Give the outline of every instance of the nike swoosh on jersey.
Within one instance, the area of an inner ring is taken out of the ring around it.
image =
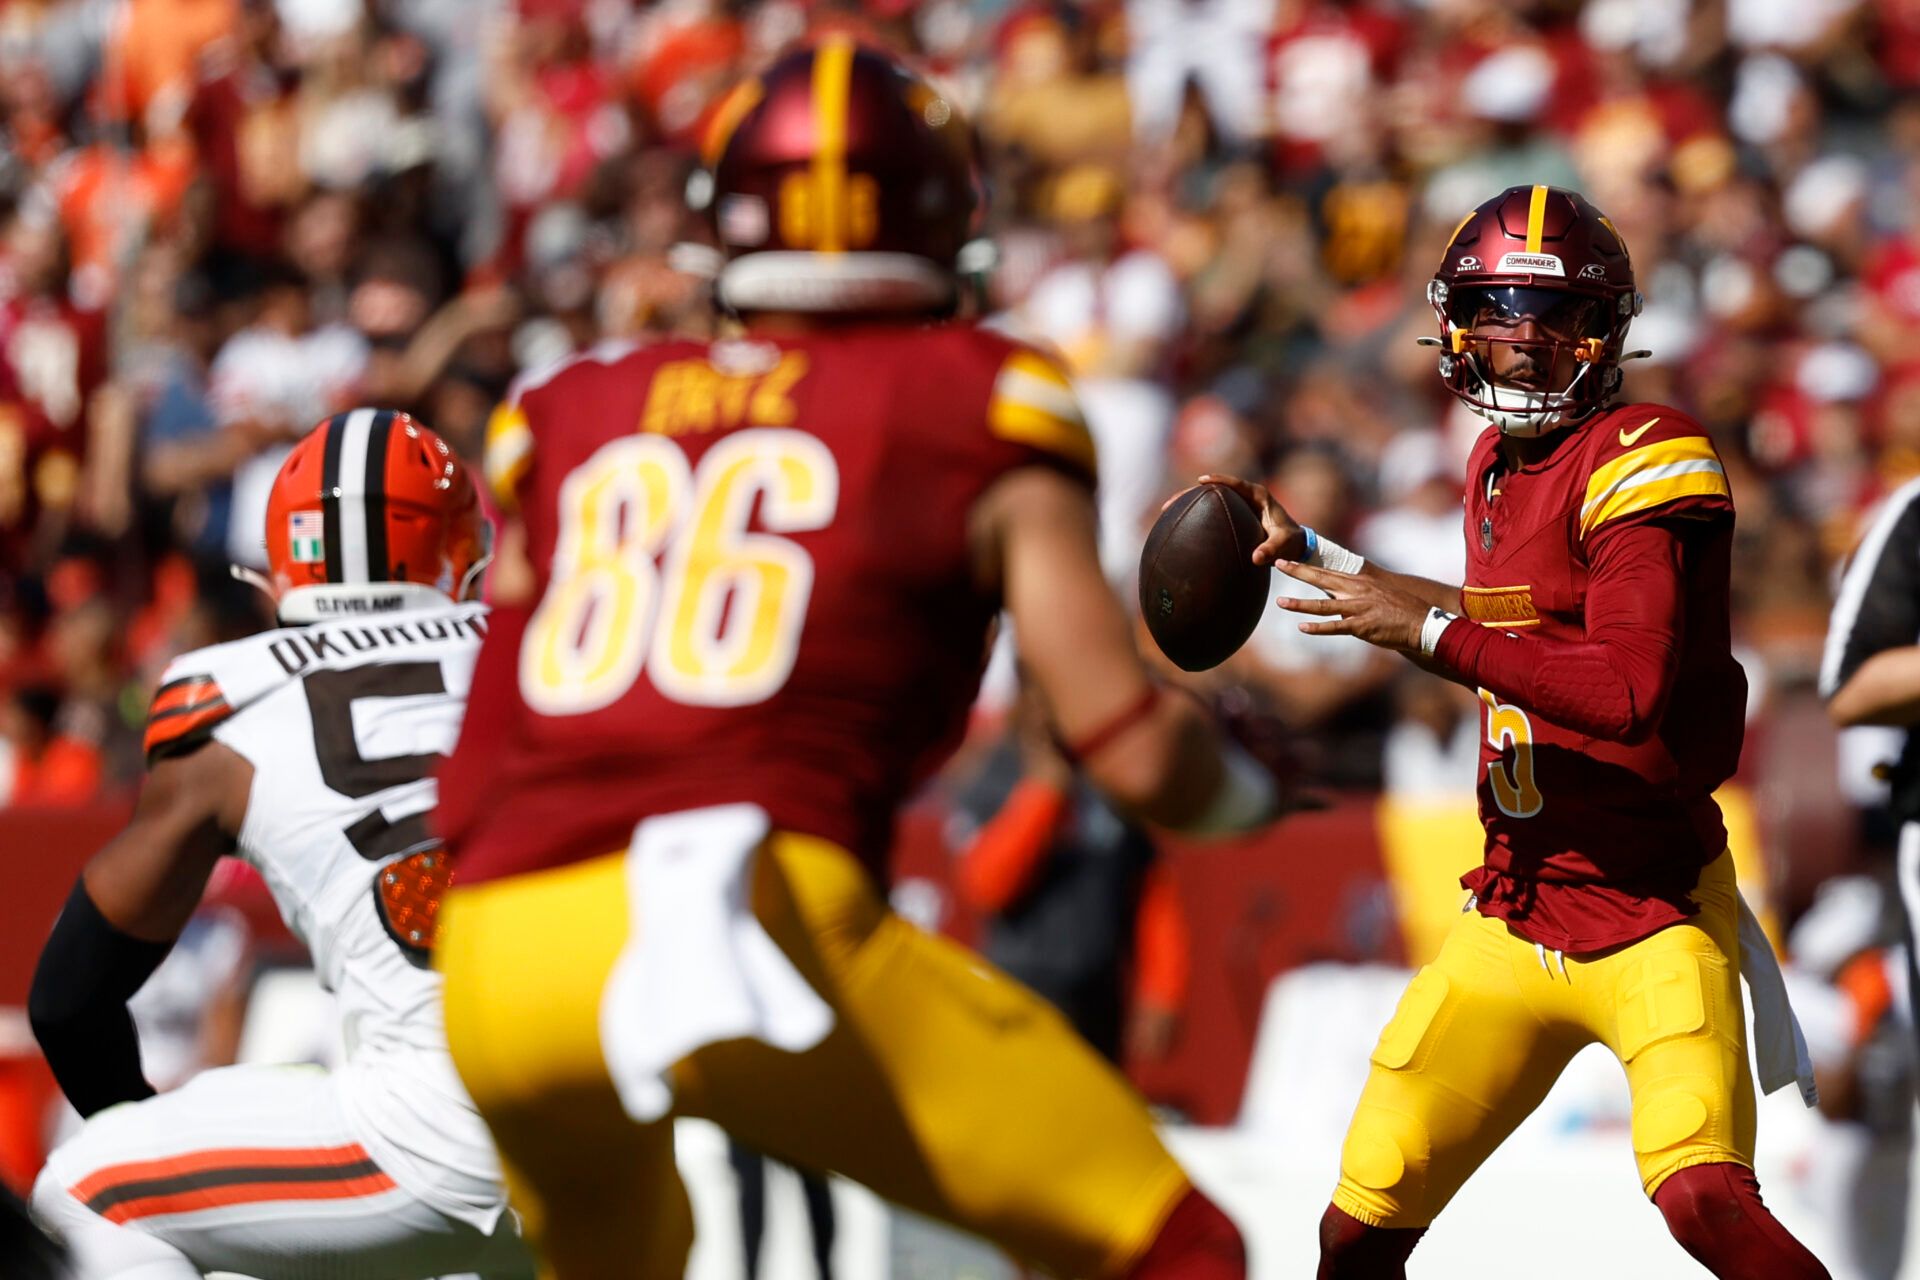
[[[1624,447],[1630,447],[1649,429],[1661,419],[1657,417],[1647,421],[1630,433],[1624,428],[1620,429],[1618,433],[1620,444]]]

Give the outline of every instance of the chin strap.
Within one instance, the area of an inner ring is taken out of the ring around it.
[[[234,579],[250,585],[263,592],[272,600],[275,595],[272,584],[266,576],[251,567],[235,563],[229,566],[230,576]]]

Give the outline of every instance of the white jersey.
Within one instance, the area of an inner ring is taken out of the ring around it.
[[[445,1044],[438,974],[403,946],[381,903],[375,879],[401,860],[435,845],[425,819],[437,800],[433,768],[456,742],[486,621],[485,606],[470,604],[276,630],[185,654],[168,667],[150,719],[147,750],[155,759],[216,739],[246,759],[255,770],[236,852],[261,872],[289,929],[309,948],[319,981],[337,998],[347,1056],[340,1073],[347,1120],[371,1155],[408,1192],[489,1232],[504,1206],[499,1170],[486,1130],[454,1072]]]

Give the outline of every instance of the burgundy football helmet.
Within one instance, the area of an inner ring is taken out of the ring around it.
[[[955,261],[974,230],[980,203],[970,131],[952,101],[887,56],[858,46],[847,36],[835,35],[775,63],[767,72],[736,87],[717,111],[703,149],[712,184],[708,208],[724,260],[717,281],[718,300],[732,310],[940,313],[952,309],[959,295]]]
[[[1541,185],[1512,187],[1476,208],[1457,226],[1427,294],[1441,325],[1439,373],[1450,391],[1476,412],[1513,436],[1534,436],[1589,415],[1619,391],[1626,333],[1642,306],[1627,248],[1613,224],[1579,193]]]

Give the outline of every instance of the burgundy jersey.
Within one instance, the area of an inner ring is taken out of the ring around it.
[[[651,815],[745,800],[762,806],[778,827],[835,840],[878,869],[898,803],[951,749],[963,731],[999,603],[975,586],[967,529],[973,503],[999,476],[1040,464],[1092,481],[1093,445],[1062,370],[1049,357],[969,324],[933,327],[875,326],[813,335],[600,349],[519,386],[489,424],[487,476],[501,502],[523,519],[538,580],[535,606],[497,611],[476,671],[470,715],[444,778],[439,816],[467,883],[523,872],[624,849],[637,822]]]
[[[1450,627],[1438,653],[1458,669],[1510,690],[1555,686],[1555,716],[1481,688],[1484,714],[1479,808],[1487,832],[1485,865],[1462,879],[1484,913],[1507,920],[1522,936],[1562,950],[1584,952],[1635,940],[1692,914],[1697,872],[1726,848],[1726,829],[1712,793],[1736,768],[1743,735],[1746,680],[1730,653],[1729,568],[1734,512],[1724,469],[1699,425],[1669,406],[1636,404],[1611,407],[1557,437],[1551,453],[1515,472],[1504,469],[1498,429],[1487,429],[1471,455],[1465,504],[1469,560],[1463,600],[1467,615],[1487,629],[1593,643],[1602,605],[1620,643],[1602,657],[1589,645],[1555,674],[1517,672],[1497,680],[1487,652],[1496,637]],[[1646,595],[1672,602],[1665,625],[1620,628],[1633,602]],[[1553,655],[1507,642],[1502,662],[1552,663]],[[1599,724],[1635,723],[1624,742],[1594,735]],[[1586,685],[1573,659],[1605,677]],[[1619,702],[1619,715],[1587,698]],[[1654,689],[1668,689],[1661,709]]]

